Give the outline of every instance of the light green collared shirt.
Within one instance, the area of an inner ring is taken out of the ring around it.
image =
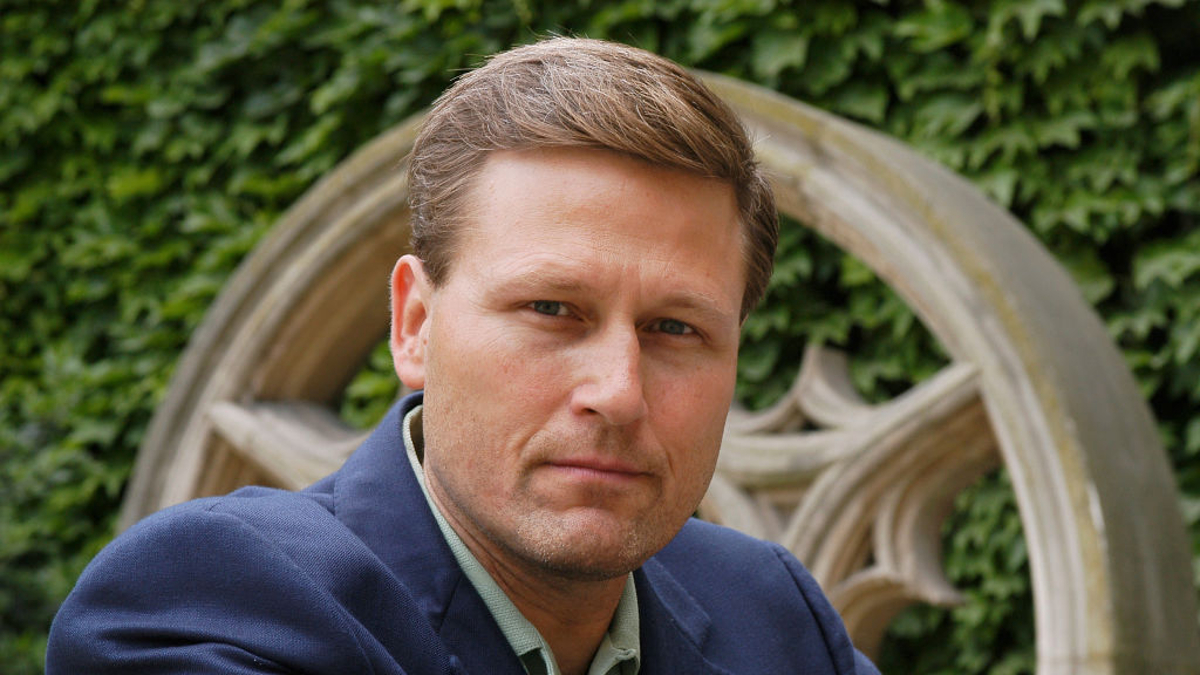
[[[422,406],[417,406],[406,415],[403,425],[405,448],[414,473],[445,540],[462,570],[479,594],[529,675],[562,675],[550,647],[534,626],[521,613],[461,540],[433,501],[425,484],[423,468],[423,438],[421,422]],[[594,656],[587,675],[636,675],[640,667],[639,618],[635,585],[630,574],[608,630]]]

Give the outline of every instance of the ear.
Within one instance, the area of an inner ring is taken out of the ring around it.
[[[414,391],[425,387],[425,359],[429,321],[429,303],[432,292],[432,287],[419,259],[412,255],[404,255],[398,260],[391,277],[391,327],[390,346],[395,371],[402,382]]]

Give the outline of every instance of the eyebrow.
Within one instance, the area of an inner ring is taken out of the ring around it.
[[[698,316],[705,322],[740,324],[740,310],[726,311],[721,308],[719,303],[706,294],[686,291],[668,293],[667,297],[666,306],[683,310]]]

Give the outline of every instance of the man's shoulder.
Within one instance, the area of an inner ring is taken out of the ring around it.
[[[303,578],[326,576],[320,568],[331,566],[324,551],[338,550],[343,557],[354,551],[353,535],[333,516],[330,495],[297,493],[257,487],[243,489],[225,496],[197,499],[161,510],[147,517],[117,537],[95,557],[79,580],[75,595],[86,594],[92,589],[119,586],[147,604],[176,585],[202,588],[214,598],[227,594],[235,596],[244,589],[244,582],[284,570],[300,571]],[[289,576],[279,575],[280,585]]]
[[[129,665],[159,666],[158,657],[176,659],[199,672],[242,672],[234,662],[327,672],[349,669],[401,672],[391,654],[403,654],[413,668],[402,672],[443,672],[446,666],[420,605],[381,559],[336,517],[333,491],[314,490],[297,493],[250,487],[225,496],[195,500],[152,514],[118,537],[95,557],[56,617],[50,636],[47,672],[129,672]],[[168,655],[145,647],[156,641],[179,647]],[[393,629],[398,620],[408,627],[403,631]]]
[[[814,578],[802,564],[781,545],[754,538],[729,528],[693,519],[646,567],[648,576],[665,575],[705,612],[713,624],[708,639],[721,651],[739,654],[742,662],[758,662],[765,668],[775,668],[785,662],[809,672],[854,673],[857,656],[840,618]],[[857,672],[871,673],[865,662]],[[801,658],[799,666],[789,660]]]
[[[134,551],[148,547],[159,547],[164,539],[175,542],[173,548],[195,546],[209,554],[219,553],[235,558],[242,554],[254,553],[251,549],[218,551],[222,542],[252,539],[277,545],[294,539],[327,538],[345,529],[334,515],[332,495],[323,493],[295,492],[254,486],[240,489],[227,495],[201,498],[165,508],[146,517],[116,537],[93,563],[100,563],[112,551]]]
[[[673,567],[679,565],[686,569],[696,567],[709,567],[728,568],[731,572],[745,571],[747,563],[770,561],[778,558],[780,552],[786,551],[780,545],[752,537],[731,528],[692,518],[684,526],[672,541],[657,554],[655,558]]]
[[[821,623],[833,621],[840,627],[840,621],[832,611],[822,590],[807,569],[781,545],[752,537],[730,528],[691,518],[674,539],[653,558],[702,604],[717,606],[732,602],[762,609],[801,613]]]

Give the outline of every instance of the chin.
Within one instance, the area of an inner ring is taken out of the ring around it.
[[[539,560],[537,564],[545,571],[558,577],[575,581],[604,581],[624,576],[640,567],[652,554],[635,553],[615,555],[609,550],[599,555],[590,557],[582,555],[580,551],[575,551],[570,555],[559,557],[553,556]]]
[[[631,526],[627,523],[613,523],[603,519],[564,519],[560,517],[555,524],[539,523],[535,526],[527,520],[524,536],[517,536],[524,550],[517,553],[534,565],[554,575],[575,580],[606,580],[625,575],[639,567],[672,539],[682,525],[665,529],[660,522],[651,527]]]

